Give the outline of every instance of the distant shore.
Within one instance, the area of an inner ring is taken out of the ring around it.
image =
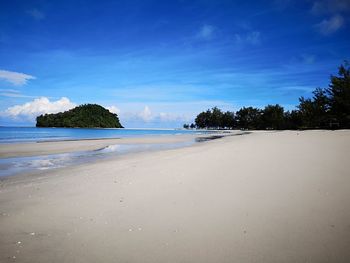
[[[350,130],[332,131],[255,131],[245,136],[229,136],[183,148],[133,154],[101,161],[41,172],[40,176],[25,176],[0,181],[0,262],[7,262],[143,262],[147,263],[176,262],[341,262],[349,262],[350,218],[349,202],[350,198]],[[95,147],[111,143],[137,143],[182,140],[190,135],[113,140],[31,143],[28,149],[20,148],[25,145],[6,148],[12,154],[44,153]],[[7,151],[0,148],[3,154]]]

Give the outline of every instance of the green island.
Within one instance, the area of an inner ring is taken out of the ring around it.
[[[47,114],[41,115],[36,118],[36,127],[56,127],[79,128],[123,128],[120,122],[117,114],[113,113],[101,106],[96,104],[84,104],[67,111],[54,114]]]

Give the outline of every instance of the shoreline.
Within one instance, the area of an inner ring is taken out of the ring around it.
[[[21,157],[65,153],[79,151],[88,151],[100,149],[115,144],[124,144],[167,143],[171,143],[182,142],[197,137],[205,136],[207,135],[190,134],[184,135],[174,135],[148,136],[128,138],[109,138],[87,139],[64,140],[37,142],[15,143],[1,144],[0,151],[0,158]]]
[[[0,180],[4,180],[14,176],[18,177],[22,175],[40,173],[44,170],[62,169],[64,167],[70,167],[78,165],[101,161],[135,153],[160,151],[174,149],[185,147],[189,147],[195,144],[218,139],[225,136],[242,135],[247,133],[237,133],[231,132],[230,134],[226,133],[191,135],[184,135],[180,136],[176,135],[137,137],[139,138],[107,139],[103,138],[95,139],[85,139],[38,142],[34,143],[10,144],[0,150]]]
[[[214,136],[229,136],[243,134],[247,132],[241,131],[236,131],[215,131],[215,134],[195,134],[197,133],[189,134],[167,135],[150,135],[135,137],[105,138],[89,139],[70,139],[54,140],[18,143],[8,143],[0,144],[0,158],[24,157],[44,155],[66,153],[81,151],[89,151],[96,150],[107,147],[107,146],[117,144],[146,144],[179,143],[198,138],[204,138]]]
[[[125,138],[137,138],[147,136],[177,135],[198,134],[203,134],[210,133],[210,131],[199,129],[197,130],[177,129],[143,128],[145,129],[137,128],[62,128],[52,128],[24,127],[0,127],[2,129],[0,132],[0,145],[30,143],[40,142],[63,141],[88,140],[110,139]],[[34,134],[40,134],[37,136]]]

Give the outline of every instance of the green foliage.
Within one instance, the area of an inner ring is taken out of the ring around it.
[[[193,123],[189,124],[184,124],[183,127],[185,129],[195,129],[196,127],[197,126]]]
[[[306,128],[327,128],[329,120],[329,103],[330,99],[326,95],[326,91],[320,88],[318,88],[313,91],[313,98],[306,99],[302,96],[299,100],[300,104],[298,106],[302,119],[302,123],[301,127]]]
[[[285,127],[284,110],[280,105],[276,104],[277,105],[270,105],[266,106],[262,113],[262,117],[261,115],[262,120],[261,125],[262,123],[262,128],[269,129],[275,129],[277,130],[282,129]]]
[[[299,105],[297,106],[299,110],[301,116],[302,122],[302,126],[303,128],[312,127],[314,126],[314,112],[313,101],[310,99],[305,99],[304,97],[300,97],[299,100]]]
[[[345,128],[350,128],[350,67],[349,63],[345,61],[345,63],[339,67],[338,76],[331,76],[331,83],[326,91],[329,98],[330,115],[332,119],[334,119],[339,122],[339,126]]]
[[[198,114],[195,120],[196,126],[199,128],[207,128],[211,127],[209,125],[211,117],[210,118],[211,113],[210,110],[205,111],[207,112],[202,112]]]
[[[91,128],[123,128],[119,121],[117,114],[111,113],[106,109],[99,105],[95,104],[85,104],[74,108],[68,111],[55,114],[47,114],[38,116],[36,126],[39,127],[67,127],[74,128],[72,127]]]
[[[227,111],[224,113],[223,114],[221,118],[222,118],[222,126],[225,128],[233,129],[235,125],[235,117],[234,112]]]
[[[216,107],[201,113],[196,116],[195,123],[198,128],[219,128],[259,129],[304,129],[346,128],[350,128],[350,68],[349,63],[345,62],[339,69],[338,76],[331,76],[331,82],[328,89],[316,88],[313,92],[313,97],[309,98],[299,97],[299,104],[295,110],[284,112],[284,108],[279,105],[268,105],[262,110],[251,107],[243,107],[235,113],[228,111],[224,113]]]
[[[259,109],[251,107],[244,107],[237,111],[236,114],[237,127],[238,127],[242,129],[259,129],[261,125],[261,117],[262,113]]]
[[[234,127],[234,113],[228,111],[224,113],[219,109],[215,107],[210,110],[209,109],[205,112],[198,114],[195,120],[195,123],[198,128],[209,128],[214,129],[212,128],[218,129],[227,128],[229,129]]]
[[[302,119],[300,111],[296,110],[291,110],[293,111],[288,111],[284,113],[284,129],[289,129],[293,130],[298,129],[302,127]]]

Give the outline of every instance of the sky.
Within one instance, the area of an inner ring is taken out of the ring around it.
[[[35,117],[44,113],[54,113],[67,110],[84,103],[97,103],[118,114],[122,124],[126,127],[164,128],[181,127],[183,123],[191,123],[199,112],[215,106],[225,110],[235,111],[244,106],[263,107],[268,104],[280,104],[287,110],[294,110],[300,96],[310,97],[315,87],[328,87],[330,74],[337,74],[337,68],[345,60],[350,60],[350,0],[266,0],[262,1],[204,0],[153,1],[149,0],[101,1],[66,0],[54,1],[43,0],[33,1],[0,0],[0,126],[35,126]]]

